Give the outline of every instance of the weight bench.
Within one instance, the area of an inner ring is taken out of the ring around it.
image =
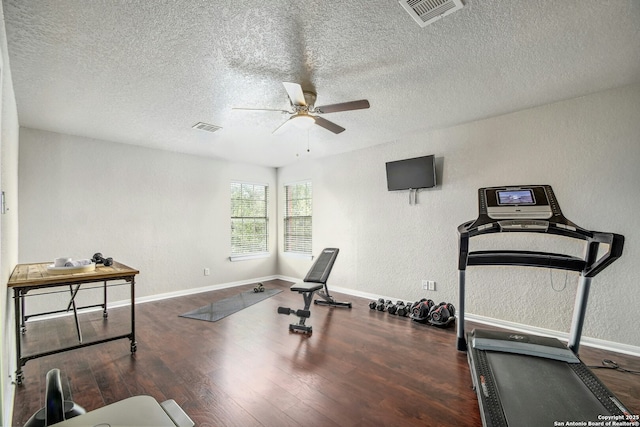
[[[304,303],[304,309],[296,310],[284,307],[278,307],[278,313],[287,315],[294,314],[300,318],[298,324],[289,324],[289,331],[301,331],[304,333],[312,333],[312,327],[305,325],[306,319],[310,317],[310,306],[315,294],[322,298],[322,300],[315,299],[314,304],[331,306],[336,307],[352,307],[351,302],[338,302],[330,295],[326,284],[334,263],[339,252],[339,248],[325,248],[310,269],[303,281],[292,285],[290,289],[303,295]]]

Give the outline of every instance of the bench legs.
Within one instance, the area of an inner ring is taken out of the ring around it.
[[[304,309],[298,310],[293,310],[289,308],[283,307],[278,307],[278,313],[287,315],[294,314],[298,316],[299,320],[297,324],[289,324],[289,331],[301,331],[306,334],[312,333],[312,327],[305,325],[306,319],[310,317],[310,310],[309,310],[313,297],[317,290],[307,292],[298,292],[303,295],[304,303],[305,304]]]
[[[318,301],[318,299],[314,300],[314,304],[319,305],[329,306],[336,307],[345,307],[352,308],[352,302],[344,302],[336,301],[329,293],[326,283],[324,286],[324,290],[320,290],[317,295],[323,299]]]
[[[278,313],[287,315],[294,314],[299,318],[298,323],[292,324],[289,325],[289,331],[301,331],[306,334],[312,333],[312,327],[305,324],[306,320],[310,317],[310,308],[312,300],[315,305],[322,305],[336,307],[346,307],[351,308],[352,306],[351,302],[340,302],[335,300],[329,293],[325,283],[324,288],[320,286],[309,289],[302,289],[298,288],[292,290],[302,294],[304,301],[304,309],[299,310],[295,310],[285,307],[278,307]],[[313,300],[315,293],[322,299]]]

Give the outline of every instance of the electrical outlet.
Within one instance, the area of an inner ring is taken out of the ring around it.
[[[427,280],[422,280],[422,290],[435,291],[436,289],[436,283],[435,281]]]
[[[208,268],[204,268],[204,276],[209,276],[210,274],[210,269]]]

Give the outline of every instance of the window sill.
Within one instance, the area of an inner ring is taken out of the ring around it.
[[[284,252],[284,256],[294,258],[300,259],[313,260],[313,255],[296,252]]]
[[[233,255],[229,256],[229,260],[232,262],[250,260],[254,259],[267,258],[271,255],[267,252],[264,253],[259,253],[240,255]]]

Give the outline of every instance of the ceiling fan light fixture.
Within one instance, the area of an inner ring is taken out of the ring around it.
[[[314,117],[307,114],[301,114],[296,116],[292,119],[292,123],[297,127],[301,129],[308,129],[315,124],[315,119]]]

